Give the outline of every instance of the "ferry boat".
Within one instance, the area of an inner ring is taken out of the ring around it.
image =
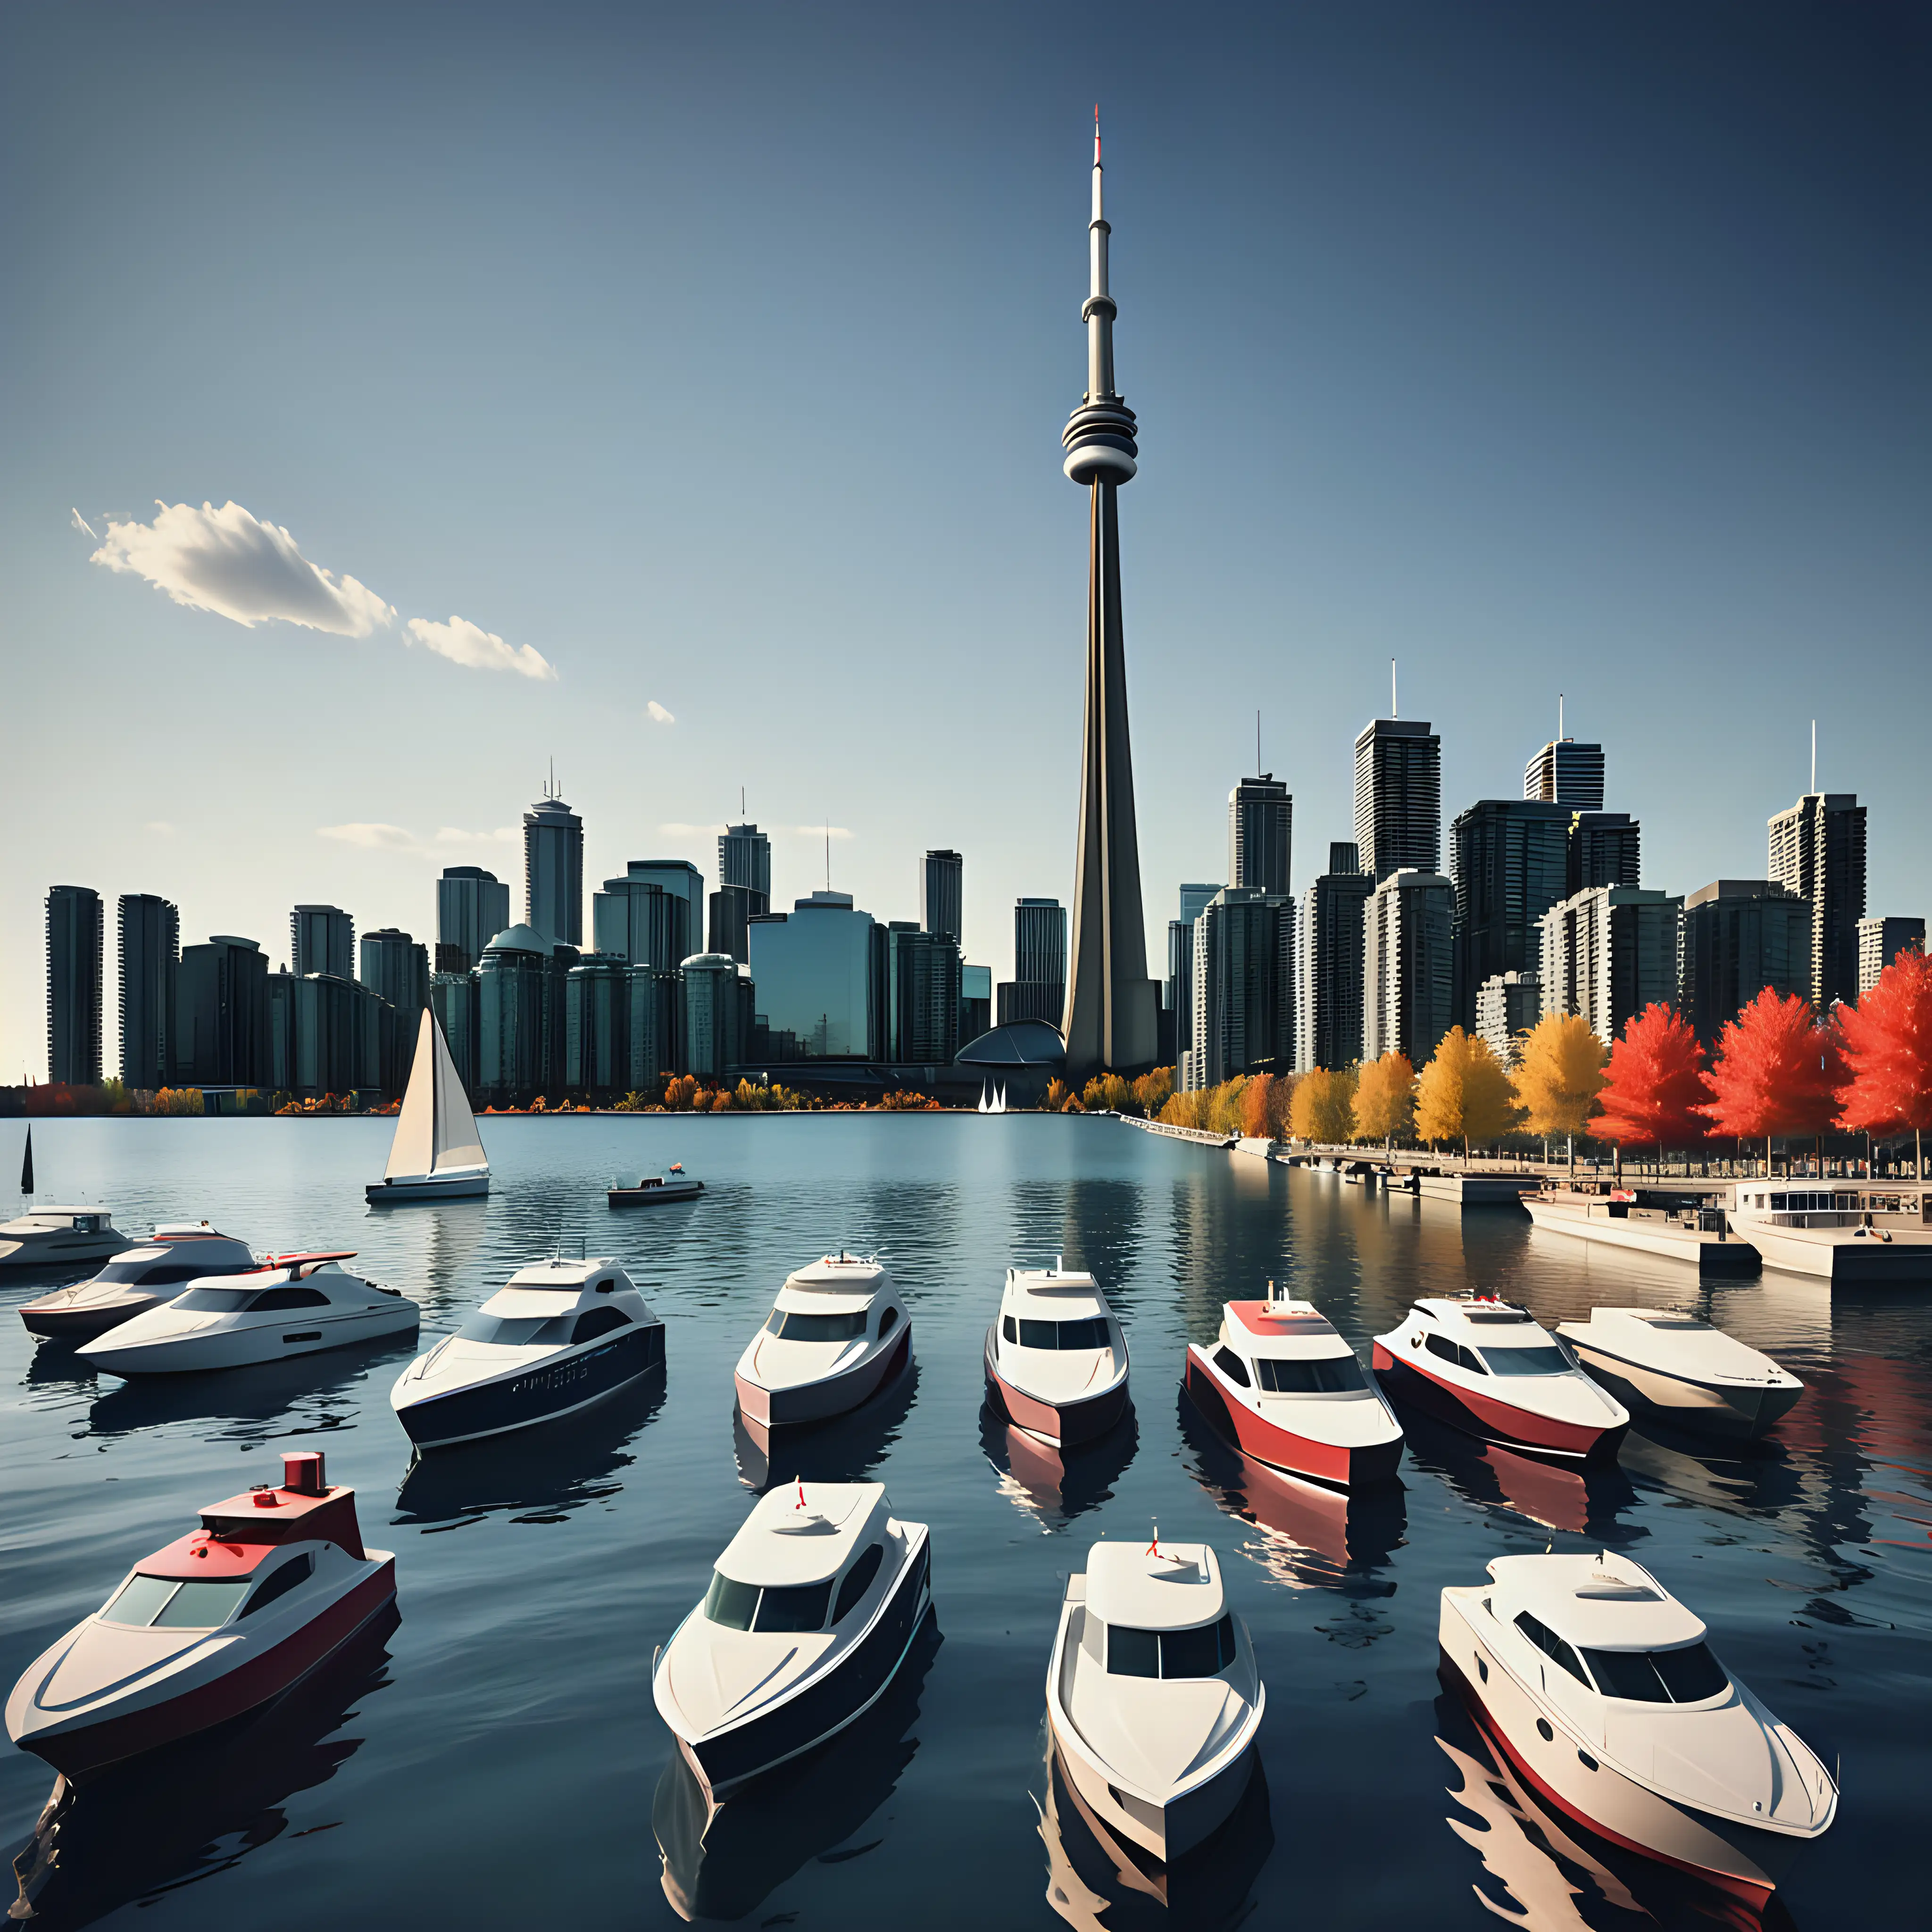
[[[364,1189],[369,1204],[381,1206],[479,1198],[489,1192],[490,1171],[474,1114],[442,1030],[432,1011],[424,1008],[421,1016],[416,1055],[405,1091],[383,1178]]]
[[[394,1598],[394,1556],[364,1549],[351,1489],[328,1485],[320,1451],[285,1454],[281,1484],[262,1486],[203,1508],[198,1528],[137,1563],[104,1605],[44,1652],[20,1678],[6,1703],[6,1724],[12,1739],[77,1784],[133,1756],[199,1732],[276,1697],[320,1665]]]
[[[222,1234],[205,1221],[158,1224],[149,1243],[116,1252],[98,1274],[80,1283],[52,1291],[22,1305],[19,1312],[28,1332],[43,1339],[74,1342],[91,1340],[127,1319],[175,1299],[191,1280],[250,1271],[260,1264],[245,1244]]]
[[[1571,1347],[1584,1368],[1628,1406],[1646,1411],[1680,1428],[1738,1442],[1760,1439],[1790,1410],[1803,1392],[1803,1383],[1771,1359],[1694,1316],[1674,1310],[1636,1307],[1598,1307],[1586,1322],[1560,1323],[1554,1332]]]
[[[1522,1308],[1492,1296],[1420,1298],[1400,1327],[1374,1339],[1373,1366],[1388,1393],[1467,1435],[1546,1455],[1577,1460],[1613,1455],[1630,1424],[1629,1412],[1583,1373],[1571,1355]]]
[[[1007,1270],[998,1315],[986,1333],[983,1365],[989,1398],[1014,1425],[1054,1448],[1067,1448],[1106,1434],[1120,1420],[1128,1403],[1129,1355],[1120,1325],[1093,1275],[1056,1264],[1051,1268]]]
[[[130,1245],[126,1238],[112,1226],[111,1210],[102,1207],[47,1205],[28,1208],[22,1215],[0,1224],[0,1269],[56,1268],[107,1259]]]
[[[1712,1654],[1704,1624],[1634,1560],[1609,1553],[1505,1556],[1488,1564],[1491,1583],[1442,1590],[1438,1631],[1442,1671],[1519,1774],[1569,1817],[1604,1837],[1761,1907],[1804,1846],[1830,1827],[1838,1807],[1836,1782],[1819,1759]]]
[[[824,1420],[856,1407],[896,1375],[910,1356],[910,1325],[906,1310],[881,1264],[840,1252],[793,1273],[781,1287],[771,1313],[736,1366],[734,1381],[740,1408],[747,1420],[765,1430]]]
[[[764,1496],[718,1558],[706,1594],[653,1660],[653,1700],[709,1800],[715,1801],[842,1731],[882,1696],[908,1652],[931,1605],[928,1526],[893,1518],[884,1485],[800,1482]]]
[[[1810,1276],[1831,1283],[1880,1284],[1932,1280],[1932,1187],[1900,1182],[1792,1182],[1759,1179],[1738,1183],[1732,1190],[1727,1221],[1732,1231],[1756,1247],[1766,1268]]]
[[[575,1413],[664,1367],[664,1330],[620,1264],[609,1258],[573,1261],[554,1259],[519,1269],[458,1328],[412,1363],[393,1384],[390,1401],[406,1432],[418,1449],[443,1447],[501,1434]]]
[[[1214,1346],[1188,1346],[1184,1383],[1196,1408],[1246,1454],[1275,1468],[1345,1490],[1389,1480],[1395,1474],[1402,1450],[1402,1429],[1384,1396],[1366,1378],[1351,1346],[1310,1302],[1274,1296],[1270,1300],[1228,1302]]]

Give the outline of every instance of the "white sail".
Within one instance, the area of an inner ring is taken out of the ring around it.
[[[424,1009],[418,1044],[386,1169],[385,1179],[423,1176],[430,1172],[434,1159],[436,1122],[434,1052],[430,1036],[435,1028],[432,1014]]]
[[[431,1013],[425,1012],[424,1018],[434,1036],[435,1078],[434,1160],[427,1172],[440,1173],[452,1169],[486,1166],[487,1162],[474,1114],[442,1033]]]

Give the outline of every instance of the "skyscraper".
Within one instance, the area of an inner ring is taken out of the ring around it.
[[[1477,993],[1491,977],[1538,969],[1540,919],[1550,908],[1564,898],[1572,812],[1563,804],[1542,800],[1502,799],[1480,800],[1456,816],[1450,830],[1450,870],[1456,891],[1454,1000],[1454,1022],[1469,1030],[1475,1026]]]
[[[1617,1038],[1629,1021],[1654,1003],[1675,1006],[1679,997],[1678,968],[1683,899],[1656,890],[1604,886],[1579,893],[1550,909],[1544,916],[1540,973],[1542,1012],[1580,1015],[1606,1046]]]
[[[437,973],[466,972],[478,963],[484,945],[510,925],[509,888],[489,872],[474,866],[446,867],[437,884],[437,940],[434,964]]]
[[[708,940],[710,952],[728,954],[741,964],[748,961],[748,922],[770,910],[770,842],[754,824],[728,824],[718,838],[719,887],[710,895]]]
[[[795,902],[790,913],[767,915],[752,922],[750,934],[751,966],[768,1034],[775,1042],[790,1036],[771,1048],[773,1058],[864,1059],[872,1056],[875,1036],[883,1030],[883,991],[874,964],[874,920],[845,893],[817,891]]]
[[[166,1082],[169,1034],[173,1023],[179,948],[178,908],[157,895],[122,895],[118,905],[121,1078],[130,1089],[156,1090]]]
[[[245,938],[215,934],[204,944],[182,948],[178,969],[176,1016],[169,1040],[170,1084],[178,1086],[259,1087],[272,1084],[274,1072],[271,1040],[268,959],[256,940]]]
[[[1264,772],[1255,778],[1241,780],[1229,795],[1228,880],[1232,886],[1278,896],[1289,892],[1293,802],[1286,785]]]
[[[584,955],[567,976],[566,1082],[571,1091],[600,1096],[624,1094],[630,1090],[630,968],[625,961],[593,952]]]
[[[686,1028],[683,1060],[686,1070],[709,1083],[723,1083],[729,1069],[742,1060],[742,1049],[739,1036],[740,1009],[737,962],[729,955],[710,952],[693,956],[682,962]]]
[[[1640,823],[1627,813],[1579,810],[1571,816],[1568,842],[1565,897],[1600,886],[1638,886],[1641,883],[1641,830]]]
[[[1858,922],[1860,996],[1870,989],[1900,951],[1912,949],[1924,951],[1926,936],[1925,922],[1922,917],[1866,917]]]
[[[1426,722],[1378,718],[1364,728],[1356,740],[1354,826],[1361,866],[1378,883],[1405,866],[1433,874],[1441,862],[1440,740]]]
[[[1292,1069],[1294,1049],[1294,907],[1290,897],[1232,886],[1217,893],[1195,922],[1193,953],[1192,1038],[1180,1068],[1180,1084],[1189,1089],[1211,1087],[1243,1073]]]
[[[562,799],[553,781],[548,784],[543,797],[526,812],[523,818],[526,880],[526,924],[552,944],[580,947],[583,944],[583,822]]]
[[[1364,906],[1363,1059],[1374,1059],[1398,1050],[1420,1071],[1452,1024],[1454,885],[1446,877],[1405,867],[1382,880]]]
[[[355,978],[354,921],[344,910],[328,904],[296,904],[290,916],[290,970],[297,977],[324,974],[347,980]]]
[[[997,986],[997,1023],[1003,1026],[1018,1019],[1036,1018],[1056,1025],[1064,1016],[1066,994],[1067,915],[1056,898],[1020,898],[1015,904],[1014,980]]]
[[[426,948],[399,928],[386,928],[363,934],[359,943],[359,979],[389,1010],[380,1019],[380,1084],[392,1098],[403,1094],[413,1063],[422,1012],[429,1002],[429,964]]]
[[[1681,932],[1678,1006],[1707,1051],[1715,1049],[1724,1025],[1767,986],[1780,996],[1810,997],[1810,907],[1774,880],[1720,879],[1688,895],[1684,902]]]
[[[1601,746],[1562,737],[1545,744],[1528,762],[1524,772],[1523,800],[1554,802],[1586,812],[1600,812],[1604,802],[1605,760]]]
[[[1178,916],[1168,923],[1167,979],[1164,992],[1178,1078],[1178,1054],[1193,1049],[1194,925],[1208,903],[1223,889],[1220,884],[1184,883],[1180,886]]]
[[[1515,1067],[1520,1054],[1522,1035],[1534,1028],[1541,1016],[1540,975],[1535,972],[1511,971],[1490,976],[1484,981],[1477,992],[1475,1031],[1504,1067]]]
[[[951,938],[956,946],[963,943],[963,858],[957,851],[937,849],[925,853],[921,878],[921,926],[927,933]]]
[[[704,938],[703,879],[697,868],[684,860],[632,860],[622,878],[607,880],[592,901],[596,950],[623,957],[633,964],[649,964],[660,972],[672,972],[700,948]]]
[[[1147,972],[1125,673],[1117,507],[1117,488],[1136,474],[1136,420],[1115,389],[1112,330],[1117,308],[1108,290],[1108,225],[1103,216],[1100,137],[1096,111],[1090,238],[1090,294],[1082,310],[1088,337],[1088,388],[1064,433],[1065,475],[1090,490],[1089,614],[1080,811],[1070,964],[1062,1024],[1068,1076],[1078,1080],[1103,1069],[1126,1072],[1150,1066],[1158,1045],[1157,992]]]
[[[950,1064],[959,1048],[962,968],[958,943],[950,934],[927,931],[908,922],[892,922],[886,928],[887,1058],[902,1064]]]
[[[45,903],[47,1034],[49,1076],[52,1082],[72,1084],[98,1084],[101,1079],[104,988],[104,910],[99,895],[91,888],[58,884],[50,890]]]
[[[1344,1070],[1362,1058],[1364,1048],[1364,909],[1376,887],[1372,877],[1360,869],[1358,849],[1352,842],[1334,842],[1330,847],[1328,870],[1306,887],[1302,897],[1298,958],[1300,991],[1298,1003],[1297,1070]]]
[[[1858,987],[1858,923],[1866,912],[1866,810],[1852,794],[1824,794],[1812,791],[1768,820],[1769,876],[1811,903],[1812,920],[1809,995],[1815,1010],[1823,1016],[1838,999],[1856,1000]]]

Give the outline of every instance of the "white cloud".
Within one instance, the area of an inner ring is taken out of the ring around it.
[[[172,823],[157,820],[147,822],[144,829],[151,834],[165,838],[175,836],[176,828]]]
[[[71,508],[70,512],[73,527],[98,542],[99,539],[97,534],[80,514],[76,508]]]
[[[453,614],[446,624],[423,619],[411,619],[406,627],[415,640],[430,650],[466,668],[508,670],[538,680],[556,681],[558,673],[532,646],[512,646],[502,638]]]
[[[646,709],[647,716],[653,721],[660,724],[670,724],[676,723],[674,715],[656,700],[647,700]]]
[[[494,848],[513,842],[518,836],[516,828],[505,827],[488,832],[471,832],[453,827],[440,828],[431,840],[425,841],[407,828],[382,822],[352,822],[319,828],[317,835],[364,850],[389,852],[446,862],[454,856],[454,849],[477,847]]]
[[[198,510],[189,504],[158,505],[158,514],[151,524],[109,520],[105,539],[91,560],[112,571],[140,574],[184,607],[212,611],[248,628],[263,621],[283,621],[338,636],[362,638],[394,622],[393,608],[352,576],[337,577],[306,560],[289,530],[257,519],[232,500],[218,511],[208,502]]]
[[[697,824],[680,822],[669,822],[659,824],[658,830],[663,835],[671,838],[709,837],[720,834],[725,830],[722,824]]]
[[[351,823],[317,829],[320,836],[368,850],[416,852],[422,849],[414,834],[401,827],[382,823]]]
[[[454,827],[441,827],[434,836],[438,845],[508,844],[515,842],[518,837],[518,827],[506,826],[486,832],[472,832]]]
[[[827,837],[834,841],[849,840],[855,836],[851,830],[844,826],[818,825],[776,826],[767,829],[779,836],[791,836],[824,842]]]

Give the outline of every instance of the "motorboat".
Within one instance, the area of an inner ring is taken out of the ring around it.
[[[1756,1247],[1766,1268],[1821,1279],[1831,1284],[1886,1284],[1932,1279],[1932,1190],[1892,1180],[1782,1182],[1760,1178],[1736,1183],[1725,1216],[1729,1228]]]
[[[1093,1275],[1055,1264],[1052,1268],[1007,1270],[998,1315],[987,1331],[984,1351],[985,1376],[990,1398],[1016,1426],[1055,1448],[1068,1448],[1106,1434],[1120,1419],[1128,1403],[1129,1354],[1119,1324]]]
[[[0,1223],[0,1269],[56,1268],[106,1260],[130,1246],[126,1237],[112,1226],[111,1210],[102,1207],[49,1205],[31,1208],[16,1218]]]
[[[707,1592],[653,1660],[655,1704],[706,1794],[713,1802],[842,1731],[879,1700],[901,1666],[931,1604],[928,1526],[894,1519],[883,1484],[808,1484],[802,1481],[763,1496],[718,1558]]]
[[[1634,1307],[1598,1307],[1586,1322],[1560,1323],[1554,1332],[1568,1343],[1586,1370],[1628,1406],[1650,1412],[1680,1428],[1735,1442],[1758,1440],[1791,1409],[1803,1391],[1803,1383],[1770,1358],[1695,1316],[1672,1310]]]
[[[19,1312],[28,1332],[42,1338],[71,1342],[88,1340],[124,1321],[176,1298],[190,1280],[251,1271],[259,1263],[245,1244],[222,1234],[206,1222],[158,1224],[148,1243],[116,1253],[98,1274],[80,1283],[56,1289],[22,1305]]]
[[[487,1196],[490,1174],[476,1118],[440,1026],[430,1009],[422,1011],[415,1057],[400,1110],[384,1178],[365,1188],[366,1198],[371,1205],[416,1204]]]
[[[614,1185],[608,1190],[608,1204],[613,1208],[627,1206],[663,1204],[695,1199],[704,1192],[704,1182],[686,1175],[681,1163],[674,1163],[660,1174],[643,1175],[634,1186]]]
[[[842,1251],[793,1273],[781,1287],[770,1316],[736,1364],[734,1378],[739,1406],[747,1420],[765,1429],[820,1420],[855,1408],[897,1374],[910,1356],[910,1326],[906,1311],[884,1267],[876,1259],[854,1257]]]
[[[1179,1857],[1223,1823],[1242,1796],[1252,1770],[1254,1745],[1265,1696],[1246,1626],[1231,1612],[1214,1551],[1203,1544],[1161,1545],[1157,1534],[1145,1550],[1126,1543],[1096,1543],[1085,1570],[1068,1580],[1046,1684],[1049,1730],[1072,1783],[1089,1810],[1108,1826],[1165,1862]]]
[[[1577,1460],[1613,1455],[1630,1424],[1629,1412],[1585,1375],[1566,1348],[1520,1306],[1492,1295],[1418,1299],[1403,1324],[1374,1340],[1373,1366],[1386,1392],[1463,1433],[1544,1455]]]
[[[1209,1422],[1232,1438],[1244,1454],[1269,1466],[1340,1488],[1360,1487],[1394,1478],[1402,1454],[1403,1432],[1385,1396],[1365,1376],[1352,1347],[1314,1305],[1304,1300],[1271,1295],[1270,1299],[1228,1302],[1214,1346],[1188,1346],[1184,1379],[1189,1396]]]
[[[270,1256],[249,1273],[196,1280],[173,1300],[132,1318],[76,1351],[76,1358],[116,1376],[200,1372],[266,1363],[416,1330],[421,1317],[416,1304],[399,1292],[344,1271],[338,1264],[353,1256],[353,1250]]]
[[[1822,1834],[1837,1814],[1837,1784],[1822,1762],[1712,1654],[1705,1624],[1640,1565],[1619,1553],[1504,1556],[1488,1564],[1490,1584],[1443,1589],[1438,1631],[1442,1671],[1518,1772],[1569,1817],[1606,1838],[1760,1906],[1784,1877],[1803,1844]]]
[[[391,1389],[391,1402],[406,1431],[418,1449],[439,1447],[492,1436],[571,1414],[664,1367],[664,1330],[620,1265],[607,1257],[586,1261],[554,1259],[519,1269],[459,1328],[412,1362]]]
[[[1523,1192],[1519,1198],[1534,1228],[1600,1246],[1687,1262],[1704,1279],[1754,1275],[1760,1270],[1760,1258],[1756,1247],[1729,1231],[1722,1208],[1711,1207],[1708,1192],[1690,1188],[1625,1188],[1606,1180],[1549,1180],[1539,1191]]]
[[[352,1489],[328,1486],[320,1452],[285,1454],[283,1480],[204,1508],[198,1528],[136,1563],[104,1605],[44,1651],[18,1680],[7,1702],[6,1722],[11,1738],[76,1784],[135,1755],[206,1730],[279,1695],[318,1666],[394,1598],[394,1556],[363,1547]]]

